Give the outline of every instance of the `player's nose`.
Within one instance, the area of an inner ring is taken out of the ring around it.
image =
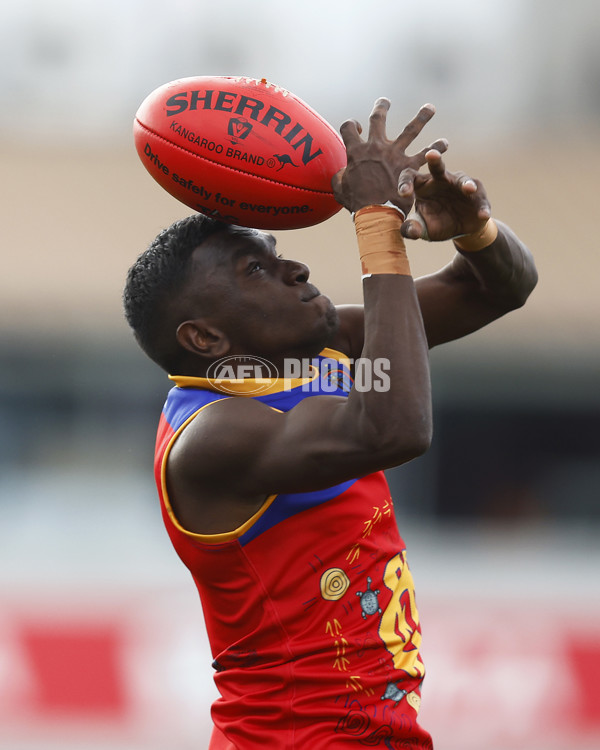
[[[284,281],[289,284],[300,284],[305,283],[308,281],[310,274],[310,270],[308,266],[300,261],[290,260],[285,260]]]

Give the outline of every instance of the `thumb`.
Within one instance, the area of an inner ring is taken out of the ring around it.
[[[343,183],[342,179],[345,172],[345,168],[341,168],[336,174],[334,174],[331,180],[331,186],[334,197],[336,201],[342,205],[346,205],[344,198]]]
[[[401,226],[401,233],[403,237],[414,240],[419,239],[429,240],[429,237],[426,224],[424,218],[418,212],[413,210],[408,216]]]

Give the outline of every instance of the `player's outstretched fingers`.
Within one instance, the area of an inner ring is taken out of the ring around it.
[[[449,145],[447,139],[442,138],[437,140],[427,147],[420,152],[424,156],[430,151],[436,151],[442,154],[446,152]]]
[[[369,127],[368,140],[387,140],[386,133],[386,128],[387,114],[390,108],[391,104],[390,100],[384,97],[380,97],[375,102],[369,118]]]
[[[355,145],[362,143],[361,135],[362,131],[362,126],[356,119],[349,119],[342,123],[340,127],[340,133],[346,149]]]
[[[409,199],[414,197],[415,181],[419,175],[418,171],[412,168],[405,168],[400,174],[398,181],[398,194],[403,199]]]
[[[425,157],[431,176],[438,179],[444,177],[446,173],[446,168],[442,158],[442,154],[439,149],[432,148],[426,151]]]
[[[400,135],[396,138],[395,143],[398,147],[404,150],[411,144],[420,133],[424,127],[435,114],[435,107],[431,104],[425,104],[420,109],[416,116],[407,124]]]
[[[457,185],[460,189],[462,193],[476,208],[478,218],[483,219],[491,218],[491,206],[488,200],[486,191],[482,183],[478,180],[469,176],[462,172],[458,172],[453,175]]]
[[[478,186],[475,180],[467,175],[459,172],[458,179],[458,183],[462,191],[466,195],[471,195],[477,192]]]

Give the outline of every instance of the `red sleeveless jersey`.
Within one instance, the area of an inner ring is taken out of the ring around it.
[[[182,430],[203,408],[218,408],[218,400],[231,397],[253,397],[280,411],[288,411],[304,398],[333,393],[346,396],[349,371],[342,365],[318,371],[325,358],[343,356],[326,349],[316,361],[312,378],[290,381],[277,380],[259,394],[254,380],[235,383],[235,395],[221,391],[204,378],[171,378],[178,384],[170,391],[161,418],[157,438],[155,470],[165,525],[177,553],[191,573],[199,591],[214,662],[215,681],[221,696],[212,707],[214,730],[209,749],[331,750],[367,747],[432,749],[431,737],[417,723],[424,669],[420,654],[421,633],[412,577],[406,561],[405,546],[399,533],[387,483],[382,471],[314,492],[272,495],[247,523],[228,533],[205,535],[184,530],[172,511],[166,487],[165,468],[171,446]]]

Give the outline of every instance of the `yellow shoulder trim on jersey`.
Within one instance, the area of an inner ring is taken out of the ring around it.
[[[348,359],[346,355],[341,351],[326,347],[321,351],[319,356],[321,356],[336,359]]]
[[[348,356],[342,352],[334,349],[329,348],[325,348],[320,352],[320,356],[336,360],[343,364],[350,369],[351,360]]]
[[[318,369],[310,365],[311,376],[306,378],[266,378],[262,379],[248,378],[215,380],[210,378],[186,376],[167,376],[179,387],[191,387],[200,388],[223,394],[252,397],[277,393],[305,385],[310,383],[318,377]]]
[[[217,544],[232,541],[243,535],[266,511],[276,498],[277,494],[270,495],[256,512],[245,522],[240,526],[232,531],[214,534],[203,534],[190,531],[183,527],[177,518],[169,500],[166,477],[166,467],[168,457],[177,438],[182,432],[197,416],[203,410],[218,401],[213,401],[198,409],[178,428],[169,441],[162,458],[161,471],[161,482],[162,496],[166,511],[173,525],[184,535],[207,544]],[[275,411],[281,412],[281,410],[270,407]]]
[[[252,397],[262,395],[268,395],[294,389],[310,383],[316,379],[319,374],[316,367],[310,364],[309,368],[311,373],[310,377],[302,378],[267,378],[259,379],[251,378],[229,379],[221,379],[217,380],[213,378],[173,375],[168,376],[177,386],[182,388],[189,387],[200,388],[228,395],[238,395]],[[326,348],[320,352],[320,356],[336,360],[350,368],[350,361],[346,355],[334,349]]]

